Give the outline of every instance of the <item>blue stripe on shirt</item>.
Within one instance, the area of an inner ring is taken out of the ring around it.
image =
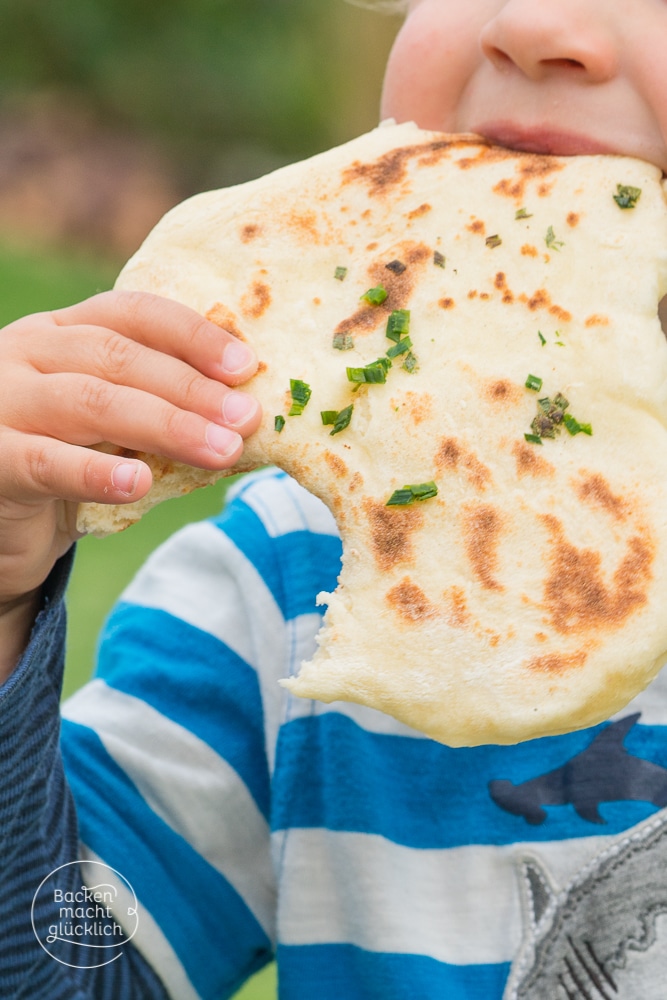
[[[459,966],[449,965],[424,956],[367,952],[353,945],[279,946],[277,953],[281,997],[315,997],[320,1000],[372,1000],[381,997],[385,1000],[492,1000],[500,999],[509,971],[509,964]]]
[[[259,517],[239,499],[231,503],[213,523],[224,531],[241,552],[254,566],[272,595],[285,619],[291,620],[303,614],[321,613],[315,602],[316,595],[322,591],[330,592],[335,589],[341,566],[342,543],[337,536],[311,533],[307,531],[294,531],[275,537],[270,535]]]
[[[187,729],[205,742],[234,768],[248,788],[264,817],[268,819],[270,798],[268,767],[264,749],[263,711],[257,675],[254,669],[218,639],[163,611],[119,603],[107,622],[103,638],[112,640],[101,645],[97,674],[115,689],[144,700],[163,715]]]
[[[273,829],[278,830],[293,827],[320,828],[378,834],[394,842],[413,848],[449,848],[472,844],[507,845],[518,841],[537,842],[620,833],[655,812],[657,807],[647,802],[616,802],[600,804],[604,827],[581,818],[571,804],[546,807],[547,818],[541,825],[531,825],[521,816],[513,815],[496,805],[489,794],[488,783],[494,779],[507,779],[516,784],[561,767],[590,744],[595,734],[604,727],[507,747],[449,748],[429,740],[368,732],[340,713],[328,712],[319,716],[295,719],[282,727],[279,738],[273,796]],[[664,727],[636,726],[624,741],[628,750],[660,763],[658,747],[664,738]]]
[[[231,995],[245,977],[257,969],[268,958],[271,948],[269,940],[240,897],[223,876],[212,867],[162,820],[149,809],[132,781],[109,755],[95,733],[87,727],[63,720],[63,754],[73,794],[78,806],[81,840],[106,863],[115,869],[134,886],[141,886],[140,902],[151,913],[180,960],[199,995],[214,1000]]]

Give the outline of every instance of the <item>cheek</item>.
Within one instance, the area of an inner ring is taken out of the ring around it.
[[[397,38],[388,61],[383,90],[381,109],[382,118],[394,118],[399,122],[412,120],[423,128],[456,132],[457,111],[461,97],[482,59],[479,41],[479,26],[473,26],[462,11],[462,2],[453,3],[440,0],[421,0],[408,16]]]

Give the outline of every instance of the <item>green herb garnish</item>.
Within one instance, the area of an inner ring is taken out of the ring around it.
[[[289,416],[297,415],[301,415],[311,396],[311,387],[303,381],[290,379],[290,391],[292,399],[292,405],[288,413]]]
[[[346,372],[348,380],[354,383],[361,384],[384,384],[386,381],[386,373],[391,366],[391,362],[387,357],[377,359],[377,360],[363,367],[350,367],[346,368]]]
[[[569,433],[573,436],[579,433],[584,433],[590,436],[592,435],[592,428],[589,423],[583,424],[578,421],[571,415],[566,413],[563,418],[563,422]]]
[[[386,354],[388,358],[394,358],[409,351],[412,346],[412,342],[409,336],[403,338],[387,350]]]
[[[351,335],[346,333],[336,333],[333,338],[332,345],[335,349],[344,351],[349,350],[354,348],[354,341]]]
[[[432,481],[426,483],[410,485],[406,485],[401,489],[394,491],[385,506],[406,506],[415,502],[420,502],[437,496],[438,492],[437,485]]]
[[[526,433],[524,435],[525,440],[529,443],[543,445],[542,438],[538,434]]]
[[[404,337],[408,335],[410,327],[410,311],[406,309],[402,309],[392,311],[387,321],[386,334],[387,338],[397,343]]]
[[[348,273],[348,268],[341,266],[337,266],[334,273],[334,277],[336,280],[343,281]]]
[[[351,420],[353,409],[352,403],[340,411],[322,411],[321,416],[323,425],[333,425],[330,435],[332,436],[340,432],[348,427]]]
[[[405,265],[401,260],[395,259],[386,264],[385,268],[398,275],[403,273],[407,269],[407,265]]]
[[[282,415],[276,415],[274,419],[274,428],[277,433],[280,433],[283,429],[285,425],[285,417]]]
[[[388,291],[382,286],[377,286],[366,291],[360,298],[372,306],[379,306],[388,298]]]
[[[418,365],[418,361],[415,355],[410,351],[407,355],[403,363],[402,367],[406,372],[410,373],[414,373],[417,369]]]
[[[433,261],[434,265],[442,268],[446,268],[446,259],[444,255],[440,252],[436,250],[433,255]]]
[[[531,374],[529,374],[526,379],[525,383],[525,387],[532,390],[536,391],[540,391],[544,381],[540,378]]]
[[[621,209],[631,209],[635,207],[641,194],[641,189],[636,187],[625,185],[617,184],[617,194],[613,196],[614,200]]]
[[[502,244],[502,240],[497,233],[486,238],[485,242],[487,247],[494,248]]]
[[[540,331],[538,331],[538,336],[540,340],[542,346],[545,346],[547,342],[546,339]]]
[[[528,213],[526,208],[522,207],[516,211],[515,216],[515,220],[517,221],[530,218],[532,217],[532,213]]]
[[[558,251],[559,252],[561,247],[565,245],[563,241],[557,240],[552,226],[549,226],[545,237],[545,241],[547,248]]]

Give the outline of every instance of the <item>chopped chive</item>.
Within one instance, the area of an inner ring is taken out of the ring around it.
[[[394,491],[385,506],[406,506],[416,501],[420,502],[437,496],[438,490],[436,483],[432,481],[419,484],[407,485],[400,489]]]
[[[333,425],[338,415],[338,411],[321,411],[321,417],[323,425]]]
[[[393,310],[387,320],[386,334],[387,338],[397,343],[405,336],[409,333],[410,325],[410,310],[405,309]]]
[[[540,378],[531,374],[529,374],[526,379],[525,386],[527,388],[536,391],[540,391],[544,381]]]
[[[343,281],[348,273],[348,268],[341,266],[337,266],[334,273],[334,277],[336,280]]]
[[[387,350],[386,354],[388,358],[393,358],[408,352],[413,345],[409,336],[402,339]]]
[[[303,381],[290,379],[290,390],[293,402],[288,414],[290,416],[297,415],[301,415],[311,396],[311,387]]]
[[[349,350],[354,348],[354,341],[351,335],[346,333],[336,333],[333,338],[332,345],[335,349],[344,351]]]
[[[416,371],[418,366],[418,361],[415,355],[410,351],[407,355],[403,363],[402,368],[409,373],[412,373]]]
[[[525,440],[529,443],[543,445],[542,438],[537,434],[525,433],[524,436]]]
[[[522,207],[516,211],[515,216],[515,220],[517,221],[530,218],[532,217],[532,213],[528,213],[526,208]]]
[[[540,340],[542,346],[543,346],[547,343],[546,339],[539,330],[538,332],[538,336]]]
[[[563,421],[569,433],[573,436],[579,433],[584,433],[590,436],[592,435],[592,428],[590,424],[582,424],[571,415],[566,413],[563,418]]]
[[[368,305],[375,306],[381,305],[388,298],[388,291],[382,286],[377,286],[366,291],[361,297]]]
[[[403,273],[407,269],[407,265],[405,265],[401,260],[395,259],[386,264],[385,268],[398,275]]]
[[[348,380],[354,383],[361,384],[384,384],[386,381],[386,373],[391,366],[391,362],[387,357],[377,359],[377,360],[363,367],[348,367],[346,370]]]
[[[494,234],[486,238],[485,242],[487,247],[494,248],[502,244],[502,240],[498,234]]]
[[[332,436],[340,432],[348,427],[350,423],[353,411],[353,404],[350,404],[342,410],[338,412],[331,431],[330,434]]]
[[[282,415],[276,415],[274,419],[274,428],[277,433],[280,433],[283,429],[285,425],[285,417]]]
[[[565,245],[563,241],[557,240],[554,233],[553,226],[549,226],[545,237],[545,241],[547,248],[555,250],[559,252],[561,247]]]
[[[441,252],[436,250],[433,255],[433,261],[434,265],[442,268],[446,268],[446,258]]]
[[[613,196],[614,200],[621,209],[631,209],[635,207],[641,194],[641,189],[639,188],[626,185],[617,184],[617,194]]]

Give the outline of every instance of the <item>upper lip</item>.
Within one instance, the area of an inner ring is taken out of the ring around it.
[[[508,121],[482,123],[473,130],[482,135],[494,144],[525,152],[559,155],[577,155],[606,154],[617,152],[601,141],[590,136],[545,125],[533,126],[521,125]]]

